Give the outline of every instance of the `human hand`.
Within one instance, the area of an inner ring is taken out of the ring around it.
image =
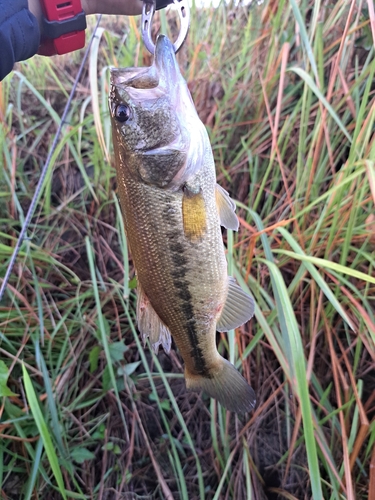
[[[145,0],[81,0],[82,11],[85,15],[96,14],[129,15],[129,16],[141,14]],[[38,22],[40,28],[42,44],[39,47],[38,53],[42,55],[48,55],[61,54],[81,48],[84,43],[84,38],[80,39],[75,45],[63,46],[60,43],[60,47],[55,46],[53,40],[55,36],[44,36],[45,23],[43,17],[43,13],[41,0],[27,0],[29,11],[34,15]],[[164,8],[171,3],[173,3],[173,0],[156,0],[156,9]],[[79,20],[83,24],[82,30],[87,26],[81,16]],[[78,30],[78,33],[82,34],[82,32]],[[48,33],[52,33],[49,29]]]
[[[83,10],[84,10],[87,15],[97,13],[103,14],[126,15],[137,15],[141,14],[143,5],[143,0],[81,0]]]
[[[123,15],[138,15],[142,13],[143,1],[141,0],[81,0],[82,8],[86,15],[98,13],[102,14]],[[40,3],[40,0],[28,0],[28,4],[29,10],[33,13],[40,23],[42,15],[42,11]],[[163,8],[167,5],[173,2],[173,0],[157,0],[157,8]]]

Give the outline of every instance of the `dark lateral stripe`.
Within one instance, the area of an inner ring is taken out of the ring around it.
[[[175,267],[172,272],[173,283],[178,291],[177,294],[182,302],[182,311],[185,318],[186,332],[188,336],[190,347],[191,345],[190,355],[194,362],[194,367],[197,373],[205,376],[209,376],[208,369],[203,352],[198,343],[198,335],[194,313],[192,298],[189,288],[189,283],[186,277],[188,270],[188,261],[183,244],[177,240],[179,236],[174,229],[178,227],[177,214],[172,210],[170,210],[167,204],[163,211],[163,218],[171,229],[167,234],[169,248],[172,260]]]
[[[187,281],[186,283],[186,287],[183,292],[184,298],[181,297],[181,291],[179,294],[180,298],[184,301],[182,307],[186,320],[187,331],[190,343],[191,348],[190,355],[194,361],[194,366],[197,373],[203,375],[207,376],[208,372],[207,365],[203,353],[202,349],[198,346],[198,337],[192,304],[192,298],[190,292],[187,287]]]

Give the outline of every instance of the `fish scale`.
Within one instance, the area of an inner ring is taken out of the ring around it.
[[[220,225],[230,229],[238,230],[238,220],[235,214],[235,206],[228,193],[217,185],[214,161],[207,132],[197,114],[187,86],[179,70],[172,45],[166,37],[159,35],[156,45],[154,64],[149,68],[131,68],[111,71],[111,87],[109,99],[118,185],[118,191],[128,243],[137,275],[138,288],[137,309],[137,324],[143,338],[149,337],[151,344],[156,351],[161,343],[168,352],[172,336],[185,364],[185,377],[187,389],[203,391],[215,398],[228,409],[237,412],[247,412],[255,406],[255,392],[233,365],[218,353],[216,345],[216,331],[227,331],[245,323],[254,313],[253,299],[244,292],[227,273],[227,266]]]
[[[120,183],[118,189],[122,207],[126,215],[125,229],[137,272],[137,278],[152,299],[152,306],[160,318],[169,328],[174,339],[184,358],[188,354],[189,368],[194,372],[198,370],[190,353],[194,348],[186,321],[195,318],[196,327],[201,331],[201,343],[215,345],[215,325],[213,311],[224,301],[227,291],[225,286],[226,266],[221,233],[213,193],[216,179],[213,179],[211,207],[207,210],[211,215],[206,237],[194,245],[183,237],[182,204],[182,191],[175,193],[167,193],[160,189],[156,190],[147,185],[130,181]],[[181,299],[181,290],[189,292],[191,299],[188,301]],[[186,302],[192,305],[192,318],[186,316]],[[188,265],[181,266],[181,258],[188,254]],[[204,255],[210,255],[209,263],[202,260]],[[173,247],[178,245],[182,251],[173,251]],[[208,184],[209,176],[203,181]],[[213,345],[209,345],[210,352],[216,352],[211,350]],[[181,277],[174,278],[180,274],[184,271]],[[182,282],[182,287],[177,285]]]

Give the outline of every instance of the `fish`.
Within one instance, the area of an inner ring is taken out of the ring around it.
[[[236,368],[217,351],[216,332],[226,332],[247,322],[254,315],[254,301],[228,274],[221,227],[238,231],[239,222],[235,212],[235,204],[226,191],[217,184],[214,160],[208,134],[197,113],[186,82],[181,74],[172,44],[167,36],[159,35],[156,42],[154,58],[151,67],[115,68],[111,69],[109,100],[118,193],[129,248],[137,275],[137,326],[144,340],[149,338],[152,347],[156,353],[160,345],[169,353],[172,337],[183,359],[187,390],[203,391],[230,411],[241,413],[249,412],[255,407],[256,399],[255,392]]]

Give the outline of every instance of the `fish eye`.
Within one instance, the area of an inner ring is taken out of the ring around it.
[[[114,115],[117,121],[123,123],[129,120],[129,119],[131,115],[130,107],[125,104],[120,104],[116,106]]]

